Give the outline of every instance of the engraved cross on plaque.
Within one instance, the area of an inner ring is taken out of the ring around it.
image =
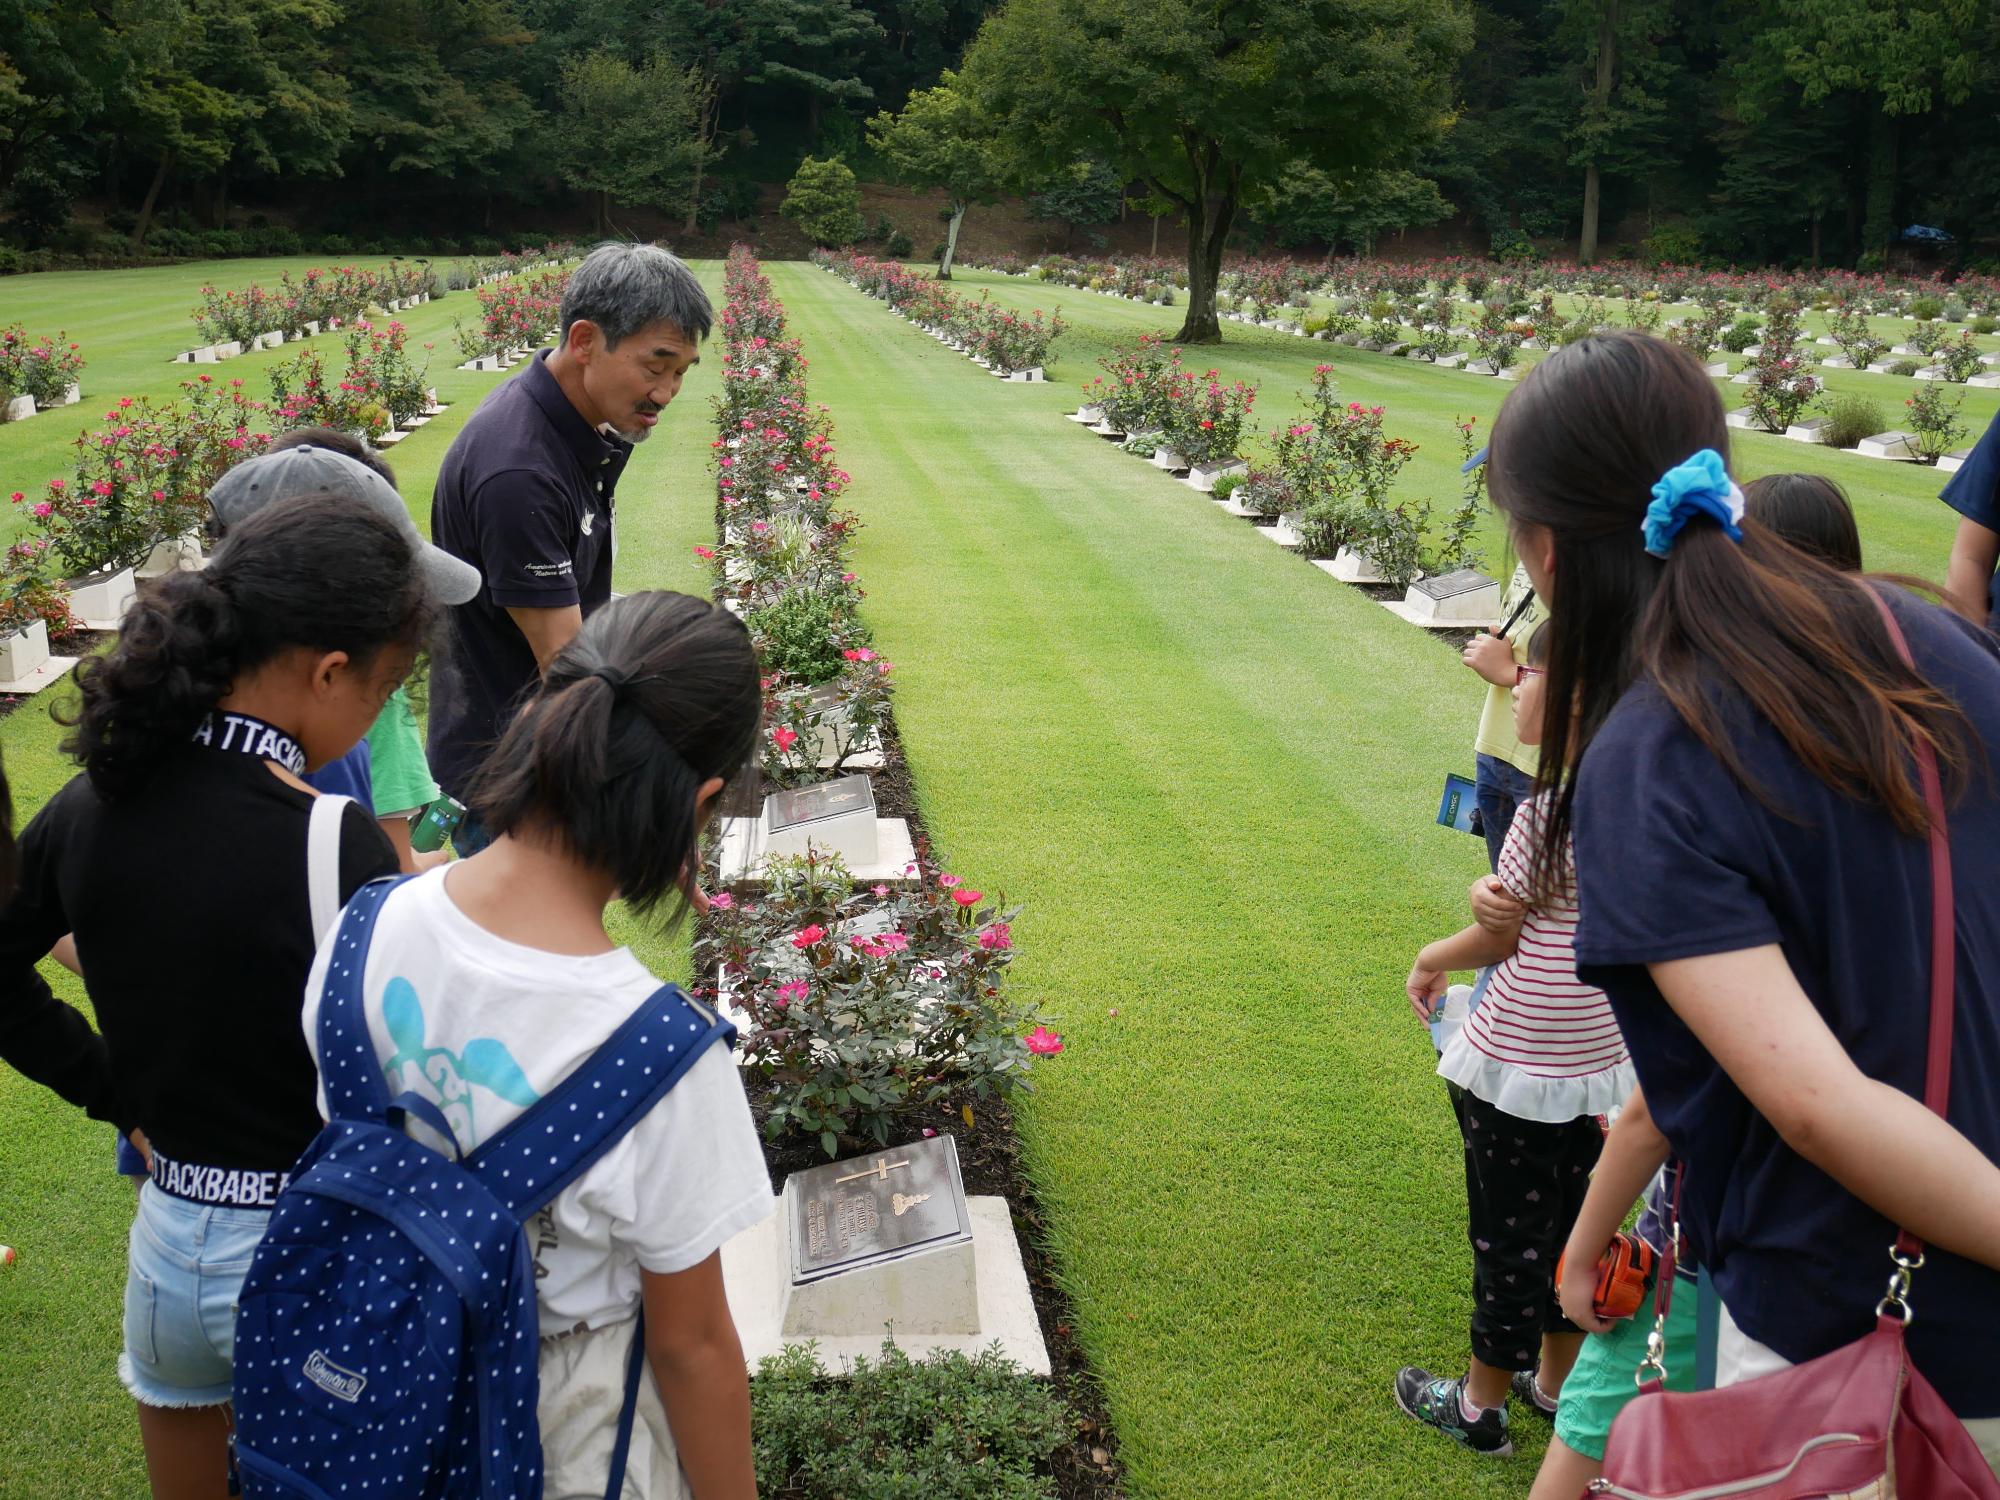
[[[909,1160],[890,1162],[878,1157],[869,1168],[863,1171],[835,1178],[836,1184],[844,1184],[873,1178],[879,1181],[886,1180],[889,1171],[910,1166]]]

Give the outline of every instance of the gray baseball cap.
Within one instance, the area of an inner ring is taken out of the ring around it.
[[[226,472],[210,490],[208,499],[215,518],[226,530],[271,503],[296,496],[325,492],[352,499],[371,508],[394,523],[417,550],[420,565],[433,594],[447,606],[468,603],[477,596],[483,583],[479,569],[424,540],[396,489],[364,464],[324,447],[304,444],[245,460]]]

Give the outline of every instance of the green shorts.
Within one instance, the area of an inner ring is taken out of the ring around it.
[[[1639,1315],[1619,1322],[1610,1332],[1588,1336],[1576,1364],[1562,1386],[1554,1435],[1573,1451],[1593,1460],[1602,1461],[1613,1421],[1637,1393],[1635,1375],[1645,1355],[1648,1337],[1654,1324],[1650,1289]],[[1667,1323],[1668,1369],[1667,1390],[1693,1391],[1697,1359],[1697,1296],[1695,1287],[1684,1280],[1677,1284]]]

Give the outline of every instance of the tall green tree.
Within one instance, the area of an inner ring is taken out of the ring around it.
[[[1584,168],[1578,260],[1583,265],[1597,260],[1603,176],[1607,170],[1639,177],[1654,163],[1650,154],[1664,144],[1666,97],[1658,86],[1672,70],[1661,58],[1657,42],[1673,21],[1669,8],[1658,0],[1568,0],[1563,33],[1582,43],[1571,43],[1572,55],[1579,53],[1590,82],[1582,96],[1580,116],[1568,132],[1573,164]]]
[[[780,207],[780,215],[794,220],[815,245],[830,248],[852,244],[861,235],[862,223],[860,192],[854,173],[839,156],[819,159],[805,157],[788,185],[787,194]]]
[[[1363,255],[1372,255],[1382,234],[1433,224],[1453,213],[1434,180],[1402,167],[1365,172],[1342,184],[1318,169],[1300,162],[1261,203],[1252,207],[1256,219],[1290,247],[1320,240],[1331,247],[1350,246]]]
[[[1796,110],[1795,100],[1811,107],[1844,96],[1857,96],[1869,113],[1863,248],[1876,255],[1886,252],[1895,225],[1900,151],[1908,126],[1946,104],[1963,103],[1995,57],[1979,44],[1993,32],[1988,0],[1763,0],[1744,36],[1735,61],[1739,113],[1751,124]]]
[[[1089,229],[1117,218],[1125,203],[1124,184],[1115,171],[1101,160],[1082,154],[1052,176],[1029,199],[1029,210],[1038,217],[1063,223],[1065,231],[1064,254],[1070,250],[1077,228]]]
[[[135,6],[127,19],[132,46],[148,65],[131,73],[113,108],[122,136],[136,148],[156,154],[152,178],[133,233],[134,246],[143,244],[162,188],[171,173],[213,189],[212,221],[225,221],[230,175],[307,178],[337,177],[339,155],[353,128],[345,81],[330,59],[328,35],[342,15],[331,0],[186,0],[171,11],[159,6]]]
[[[1273,188],[1298,159],[1340,176],[1398,165],[1447,124],[1452,66],[1472,40],[1467,15],[1454,0],[1092,0],[1011,0],[984,25],[967,54],[962,75],[995,116],[1026,166],[1048,171],[1090,150],[1188,215],[1189,298],[1181,342],[1217,342],[1216,288],[1225,244],[1248,198]]]
[[[134,67],[127,35],[97,7],[79,0],[0,0],[0,201],[4,201],[19,173],[37,153],[66,135],[102,128],[107,108]]]
[[[949,281],[963,219],[972,202],[992,202],[1006,184],[1007,162],[1001,148],[995,121],[947,69],[936,87],[913,92],[900,112],[880,112],[867,123],[868,141],[909,185],[924,189],[940,189],[946,194],[950,217],[936,278]]]
[[[635,67],[607,48],[573,60],[562,70],[560,110],[551,122],[554,146],[570,183],[591,195],[599,234],[612,231],[612,205],[659,208],[681,204],[687,180],[705,157],[700,127],[711,85],[697,66],[682,66],[661,55]]]
[[[461,191],[490,184],[505,171],[516,145],[531,135],[538,120],[533,97],[538,91],[526,65],[530,34],[508,0],[459,0],[444,6],[425,0],[343,0],[345,15],[337,34],[335,57],[350,85],[355,137],[344,164],[348,175],[370,186],[385,172],[401,180],[435,175]]]
[[[869,102],[875,90],[861,76],[868,50],[881,44],[885,34],[873,15],[856,0],[741,0],[757,43],[758,62],[750,76],[753,82],[787,84],[802,91],[806,99],[808,136],[816,143],[820,139],[822,112],[829,102],[845,105]]]

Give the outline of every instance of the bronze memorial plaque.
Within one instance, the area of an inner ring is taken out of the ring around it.
[[[800,1285],[825,1277],[972,1238],[954,1138],[944,1135],[795,1173],[787,1180],[785,1194],[790,1215],[793,1284]]]
[[[1473,569],[1461,569],[1450,573],[1424,578],[1416,582],[1414,586],[1418,592],[1440,601],[1493,585],[1493,581]]]
[[[872,783],[867,775],[857,774],[828,782],[770,794],[763,805],[766,831],[773,833],[864,810],[872,813],[874,806]]]

